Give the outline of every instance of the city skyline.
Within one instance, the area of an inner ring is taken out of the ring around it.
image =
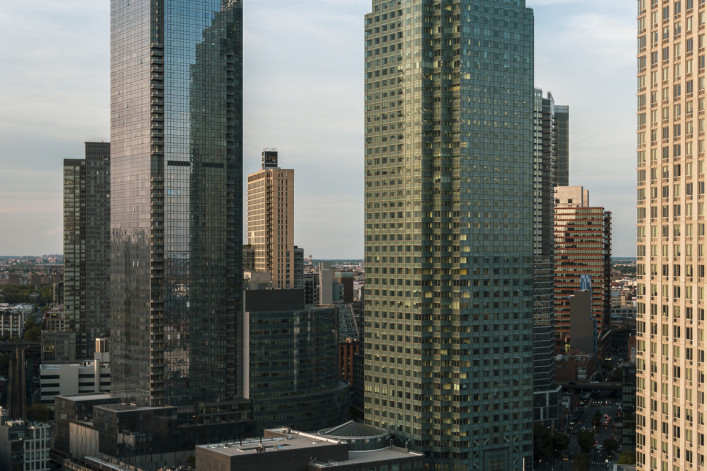
[[[244,176],[258,168],[263,147],[275,147],[288,156],[288,167],[297,170],[295,243],[316,258],[363,258],[363,20],[368,1],[306,2],[305,6],[266,0],[244,4],[244,70]],[[62,252],[61,164],[64,158],[80,158],[84,140],[108,140],[109,102],[108,4],[83,0],[61,3],[45,1],[7,5],[1,20],[0,42],[17,46],[0,50],[2,103],[0,110],[0,233],[0,255],[24,255]],[[633,78],[635,7],[631,1],[618,6],[607,0],[585,2],[554,0],[528,0],[528,6],[534,9],[536,37],[535,86],[554,93],[560,103],[570,105],[570,184],[587,187],[592,193],[592,205],[603,205],[614,214],[614,255],[633,257],[635,208],[633,139],[635,82]]]

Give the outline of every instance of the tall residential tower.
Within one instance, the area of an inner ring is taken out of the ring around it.
[[[112,241],[111,338],[112,393],[139,405],[176,406],[181,417],[189,417],[192,423],[228,421],[237,391],[237,327],[241,304],[242,258],[242,4],[240,0],[183,0],[175,3],[163,0],[111,0],[111,237]]]
[[[255,271],[271,273],[273,287],[281,289],[295,288],[296,277],[295,271],[294,218],[294,170],[278,168],[278,152],[273,149],[265,149],[262,153],[262,169],[248,176],[247,189],[247,223],[248,243],[254,250]]]
[[[433,469],[518,470],[532,466],[533,207],[533,15],[522,0],[410,0],[372,0],[372,10],[365,18],[365,313],[365,415],[367,423],[388,430],[397,442],[427,454]]]
[[[554,193],[557,159],[557,136],[554,99],[550,93],[544,98],[541,89],[535,89],[534,114],[534,194],[533,198],[534,214],[534,280],[533,285],[534,307],[533,362],[534,386],[534,419],[539,422],[550,424],[559,419],[561,387],[556,384],[555,377],[554,266],[554,233],[553,229],[554,203]]]
[[[669,469],[692,470],[705,469],[705,368],[704,318],[705,302],[704,244],[705,210],[704,114],[705,110],[705,66],[704,37],[707,6],[704,0],[638,0],[637,43],[637,290],[636,426],[637,470]]]
[[[85,147],[85,159],[64,159],[63,183],[64,221],[64,330],[76,339],[75,359],[91,359],[95,350],[95,339],[109,334],[110,314],[109,292],[110,288],[110,144],[101,142],[86,142]]]

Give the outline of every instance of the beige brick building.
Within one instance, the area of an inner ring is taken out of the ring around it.
[[[263,165],[261,170],[248,176],[247,188],[248,206],[247,214],[248,244],[253,246],[255,254],[255,271],[266,271],[271,273],[273,288],[294,288],[295,279],[294,220],[294,170],[277,168],[277,151],[265,149],[263,153]]]
[[[705,469],[705,407],[704,278],[705,177],[704,154],[705,92],[705,0],[638,0],[637,39],[637,259],[638,289],[636,388],[637,470],[690,470]]]

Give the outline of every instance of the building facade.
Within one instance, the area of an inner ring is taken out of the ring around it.
[[[292,289],[297,284],[294,237],[294,170],[278,168],[278,151],[265,149],[263,153],[261,170],[248,176],[248,205],[247,218],[248,244],[253,246],[255,254],[255,270],[271,272],[274,287],[278,289]]]
[[[249,359],[247,377],[242,380],[249,385],[248,396],[253,402],[253,417],[259,430],[275,426],[285,426],[307,431],[314,431],[349,420],[349,391],[346,383],[340,380],[338,366],[338,328],[337,309],[333,307],[305,307],[302,290],[291,289],[272,291],[247,291],[243,331],[248,333],[243,357]]]
[[[78,359],[87,359],[92,356],[95,339],[109,334],[110,314],[109,292],[110,288],[110,144],[102,142],[85,142],[85,159],[65,159],[63,172],[64,280],[64,330],[76,333],[76,354]]]
[[[545,98],[541,89],[535,89],[534,112],[534,193],[533,200],[534,222],[534,277],[533,286],[534,308],[533,348],[534,416],[534,420],[548,425],[559,419],[561,387],[556,384],[554,372],[555,345],[554,306],[554,189],[556,182],[557,160],[557,139],[554,98],[549,92]]]
[[[533,15],[522,0],[491,2],[486,0],[410,1],[373,0],[371,12],[365,18],[365,422],[389,431],[396,442],[427,454],[431,469],[518,470],[532,461],[533,374],[532,369],[533,303]]]
[[[109,353],[98,353],[93,360],[86,360],[74,363],[44,363],[40,365],[40,379],[41,403],[51,408],[54,406],[54,399],[56,395],[69,396],[81,394],[91,394],[110,393],[110,383],[111,379],[109,357]]]
[[[596,322],[598,336],[602,335],[610,326],[611,296],[611,212],[605,211],[603,207],[591,207],[588,202],[588,192],[581,187],[557,187],[556,192],[556,202],[554,215],[555,249],[555,327],[556,353],[564,353],[570,344],[570,311],[571,297],[579,289],[582,276],[589,276],[591,280],[592,304],[592,315]]]
[[[0,469],[11,471],[50,471],[49,454],[51,438],[49,425],[42,423],[34,423],[21,420],[8,420],[0,417]]]
[[[704,185],[704,101],[705,87],[704,32],[707,7],[704,1],[639,0],[637,14],[637,280],[636,436],[637,470],[666,469],[695,470],[705,468],[705,412],[704,282]]]
[[[193,423],[230,420],[237,405],[237,326],[241,304],[242,262],[242,2],[238,0],[188,0],[178,3],[161,0],[112,1],[111,6],[111,320],[111,354],[112,394],[141,406],[174,406]]]
[[[556,186],[569,186],[569,106],[565,105],[554,105],[556,153]]]

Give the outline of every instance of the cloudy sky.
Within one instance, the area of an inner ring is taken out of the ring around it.
[[[369,0],[245,0],[244,87],[244,175],[257,170],[263,147],[277,147],[281,166],[296,170],[296,243],[316,258],[361,258],[363,251],[363,16],[370,8]],[[0,0],[0,255],[35,255],[62,252],[62,159],[83,157],[83,141],[109,140],[109,0]],[[635,2],[610,0],[526,0],[535,12],[536,87],[553,92],[556,103],[570,105],[570,184],[588,187],[592,205],[603,205],[614,214],[614,256],[634,256],[635,219]]]

